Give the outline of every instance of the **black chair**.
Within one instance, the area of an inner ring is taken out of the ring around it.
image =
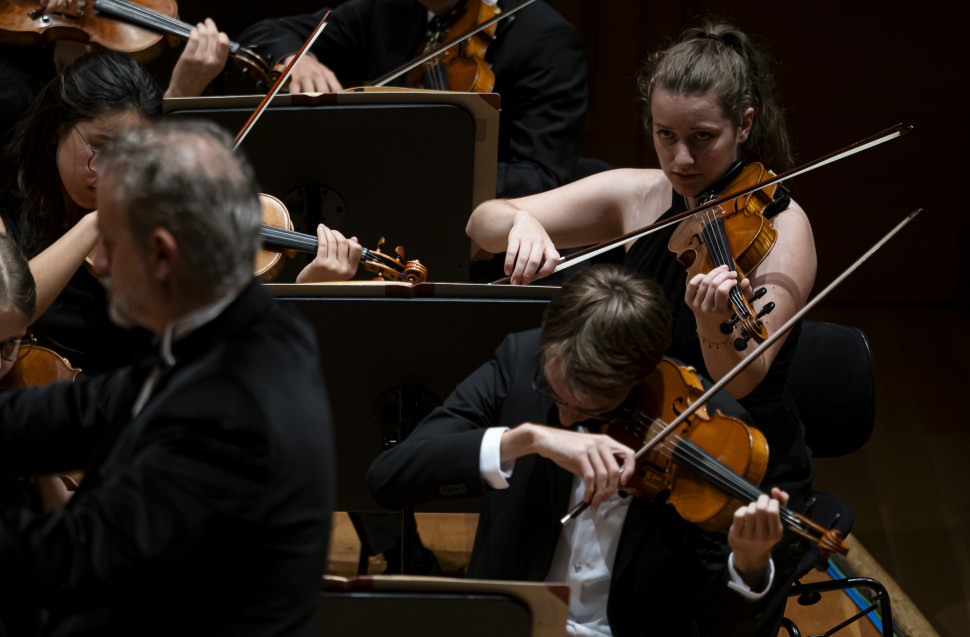
[[[875,423],[875,378],[872,354],[868,338],[857,328],[823,322],[803,321],[801,334],[789,374],[788,385],[794,397],[806,429],[806,440],[815,457],[829,458],[843,456],[856,451],[869,439]],[[803,584],[796,580],[789,594],[805,606],[817,603],[823,592],[866,587],[870,592],[870,606],[837,625],[827,635],[863,617],[877,607],[882,615],[882,634],[886,637],[893,637],[893,626],[889,596],[882,584],[870,578],[846,578],[835,580]],[[851,532],[854,521],[854,513],[848,504],[834,495],[815,490],[811,516],[814,521],[828,528],[838,528],[845,537]],[[801,579],[815,565],[824,571],[827,560],[821,559],[816,546],[801,561],[796,576]],[[800,637],[801,633],[791,619],[783,618],[782,625],[792,637]]]

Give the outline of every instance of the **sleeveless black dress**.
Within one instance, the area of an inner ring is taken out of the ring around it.
[[[795,325],[764,379],[751,393],[739,401],[749,413],[766,438],[769,446],[769,463],[762,486],[779,486],[790,493],[793,507],[810,495],[811,478],[810,451],[805,442],[805,432],[792,396],[787,389],[787,376],[801,330],[800,325]],[[696,330],[696,319],[685,301],[687,278],[685,268],[666,246],[678,224],[672,225],[636,241],[625,256],[624,264],[628,270],[643,274],[660,284],[671,306],[673,315],[673,339],[668,355],[696,368],[701,374],[709,378]],[[764,211],[767,219],[788,208],[790,200],[787,190],[779,188],[773,201]],[[673,191],[672,206],[659,219],[665,219],[687,210],[684,198]]]

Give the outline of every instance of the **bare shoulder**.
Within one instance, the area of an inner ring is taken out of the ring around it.
[[[796,253],[809,251],[814,259],[815,251],[813,233],[810,221],[804,209],[796,202],[792,200],[786,209],[772,218],[772,225],[779,234],[779,239],[784,241],[793,247],[801,249],[796,249]]]
[[[670,206],[671,200],[672,186],[660,169],[622,169],[619,177],[622,181],[624,197],[624,232],[630,232],[654,223]]]

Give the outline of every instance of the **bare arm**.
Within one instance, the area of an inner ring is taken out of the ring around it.
[[[512,200],[494,200],[483,203],[474,210],[466,227],[466,232],[479,246],[490,252],[507,252],[505,273],[511,275],[513,284],[526,283],[550,274],[560,258],[557,249],[591,245],[618,237],[641,221],[645,214],[643,203],[653,192],[652,184],[657,178],[658,171],[621,169],[601,173],[547,192]]]
[[[37,291],[35,312],[31,323],[41,316],[50,306],[67,284],[78,268],[94,248],[99,240],[99,233],[97,223],[97,212],[93,211],[85,215],[69,230],[61,237],[29,262],[30,269],[35,281]]]
[[[772,221],[778,235],[776,242],[762,263],[749,275],[750,285],[743,283],[742,288],[748,296],[753,289],[765,287],[767,292],[760,303],[774,302],[775,309],[762,319],[769,334],[786,322],[805,305],[814,282],[817,263],[813,236],[808,218],[798,204],[792,202],[788,209],[776,216]],[[718,326],[734,312],[728,301],[728,292],[736,281],[736,276],[722,269],[714,269],[706,275],[698,275],[688,283],[685,300],[694,313],[706,367],[715,381],[752,352],[756,343],[751,342],[746,350],[736,351],[731,343],[733,336],[724,336]],[[726,386],[735,397],[743,397],[752,391],[763,379],[786,339],[782,338]]]

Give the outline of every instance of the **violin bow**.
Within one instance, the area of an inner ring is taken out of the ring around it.
[[[832,163],[867,149],[899,137],[911,131],[913,126],[899,123],[876,134],[854,143],[838,151],[831,153],[753,185],[698,206],[669,218],[630,232],[619,237],[584,249],[561,258],[552,273],[558,272],[606,252],[618,246],[641,238],[702,211],[722,205],[727,202],[804,174],[822,166]],[[510,281],[510,277],[502,277],[491,284],[505,284]]]
[[[657,445],[706,403],[711,397],[739,374],[763,352],[781,338],[808,312],[812,309],[834,289],[922,211],[921,207],[910,213],[875,244],[839,275],[826,287],[773,333],[743,360],[725,374],[673,420],[665,426],[649,441],[645,442],[635,454],[637,460]],[[561,519],[561,524],[565,524],[588,508],[589,503],[582,501]]]
[[[236,136],[234,146],[234,150],[238,148],[261,115],[289,77],[295,65],[309,50],[327,25],[331,13],[329,9],[309,38],[297,53],[285,67],[283,71],[264,98]]]
[[[447,42],[441,44],[430,51],[419,56],[375,80],[371,85],[375,87],[381,87],[396,79],[416,67],[430,60],[449,48],[466,40],[496,23],[512,15],[530,4],[536,0],[524,0],[513,7],[503,11],[495,16]]]

